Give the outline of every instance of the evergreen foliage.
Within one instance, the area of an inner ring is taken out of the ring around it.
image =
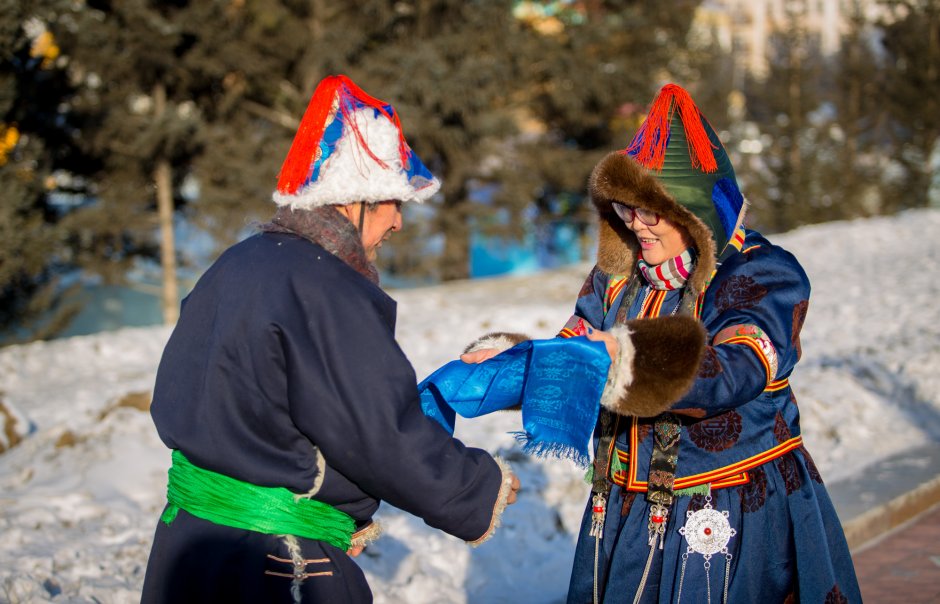
[[[591,215],[584,193],[589,171],[604,152],[627,146],[623,110],[627,106],[627,121],[639,114],[678,54],[698,2],[615,1],[584,3],[548,17],[526,19],[512,9],[523,3],[501,0],[459,1],[395,2],[396,12],[387,14],[386,35],[374,53],[362,55],[353,74],[362,69],[362,80],[398,103],[407,134],[426,163],[443,178],[442,195],[430,231],[416,231],[423,239],[442,237],[440,259],[428,267],[426,248],[406,236],[392,242],[397,268],[425,272],[437,269],[437,277],[444,280],[468,277],[470,231],[516,239],[535,225],[562,218],[576,221],[584,233]]]
[[[802,3],[788,3],[789,25],[773,37],[767,76],[741,75],[743,70],[729,63],[726,52],[704,53],[704,60],[690,62],[695,72],[713,75],[695,81],[691,87],[707,114],[723,120],[728,131],[723,132],[744,192],[751,203],[748,224],[768,232],[779,232],[805,224],[867,216],[926,205],[931,172],[928,158],[938,139],[936,76],[925,57],[934,56],[932,65],[940,65],[940,56],[930,40],[937,37],[936,11],[923,1],[890,1],[892,11],[873,24],[857,3],[851,11],[838,54],[827,59],[821,54],[817,41],[801,25]],[[912,67],[904,57],[916,53],[918,64]]]
[[[62,207],[53,195],[58,194],[60,204],[69,201],[72,187],[81,187],[81,178],[66,178],[67,174],[80,174],[87,170],[77,150],[77,127],[65,109],[74,91],[65,69],[56,40],[41,17],[54,14],[58,2],[25,3],[8,0],[0,0],[0,189],[2,196],[0,207],[0,342],[25,340],[50,335],[62,327],[76,311],[75,305],[64,301],[70,291],[61,280],[75,263],[68,243],[71,233],[62,223]]]
[[[589,0],[584,2],[499,0],[218,0],[206,1],[0,0],[0,331],[7,339],[50,336],[76,311],[64,284],[90,279],[119,284],[130,272],[189,264],[197,274],[216,253],[272,214],[271,194],[292,137],[318,80],[341,72],[398,109],[407,139],[443,184],[442,192],[425,205],[405,204],[405,228],[383,249],[382,268],[398,277],[426,282],[468,277],[471,240],[480,234],[516,242],[561,220],[580,231],[584,258],[592,254],[588,235],[593,217],[585,192],[589,171],[605,153],[626,147],[657,88],[671,80],[688,88],[727,144],[750,207],[750,224],[771,232],[803,224],[887,212],[928,203],[930,187],[937,193],[940,123],[940,8],[929,0],[878,0],[883,15],[874,25],[857,10],[838,56],[826,61],[800,22],[801,2],[787,3],[792,26],[775,35],[768,77],[748,77],[733,49],[690,29],[699,0]],[[159,237],[158,190],[168,195],[180,234],[207,232],[216,249],[194,259],[180,254]]]
[[[745,87],[749,120],[761,125],[761,133],[769,138],[771,144],[764,146],[755,159],[757,170],[741,173],[742,187],[751,202],[749,224],[770,232],[778,232],[809,221],[820,199],[816,195],[819,172],[819,165],[816,146],[825,133],[820,133],[818,120],[811,115],[819,110],[822,100],[818,83],[826,81],[824,66],[818,45],[801,24],[802,15],[799,3],[789,3],[786,29],[772,36],[769,71],[765,78],[747,77]]]
[[[882,32],[882,49],[886,54],[881,93],[879,97],[882,101],[890,135],[883,153],[896,159],[901,168],[901,174],[892,183],[891,194],[886,196],[884,211],[890,212],[909,207],[925,206],[930,202],[929,191],[933,186],[936,204],[940,199],[940,4],[935,0],[878,0],[887,13],[878,22]]]

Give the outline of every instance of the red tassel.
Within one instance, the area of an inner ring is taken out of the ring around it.
[[[296,133],[290,149],[280,171],[277,189],[282,194],[294,194],[307,179],[320,141],[326,126],[326,120],[330,113],[337,90],[342,82],[340,76],[330,76],[320,82],[311,99]]]
[[[403,135],[397,114],[394,110],[386,109],[386,103],[367,94],[345,75],[325,77],[319,84],[310,101],[296,133],[290,149],[279,174],[277,189],[281,194],[292,195],[306,182],[311,170],[334,103],[338,96],[338,109],[343,114],[345,125],[350,126],[360,145],[373,159],[383,167],[388,167],[370,149],[354,120],[349,118],[354,106],[351,99],[376,109],[394,123],[399,133],[399,151],[403,167],[407,163],[408,147]]]
[[[659,94],[653,102],[646,120],[626,152],[633,153],[636,160],[646,167],[659,170],[663,167],[673,114],[678,109],[688,143],[688,149],[692,166],[708,173],[717,171],[717,164],[713,151],[718,147],[712,144],[702,123],[704,118],[687,91],[674,84],[668,84],[662,88]]]

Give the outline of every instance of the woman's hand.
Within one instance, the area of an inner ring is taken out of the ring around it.
[[[460,360],[468,364],[476,364],[481,363],[499,354],[501,351],[495,348],[487,348],[465,353],[460,356]]]
[[[615,359],[619,349],[618,341],[608,332],[595,329],[592,327],[588,327],[586,337],[590,340],[595,342],[599,341],[604,343],[607,349],[608,354],[612,361]]]

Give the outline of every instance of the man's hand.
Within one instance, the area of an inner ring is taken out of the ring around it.
[[[355,546],[351,547],[347,550],[347,554],[351,557],[356,557],[361,554],[364,549],[364,546]]]
[[[463,354],[460,356],[460,360],[468,364],[476,364],[481,363],[499,354],[501,351],[495,348],[486,348]]]
[[[511,490],[507,498],[507,505],[515,503],[517,499],[517,493],[520,488],[520,482],[518,478],[515,474],[511,474]]]

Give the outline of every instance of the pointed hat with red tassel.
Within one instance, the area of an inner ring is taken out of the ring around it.
[[[392,106],[367,94],[345,75],[325,77],[318,85],[310,101],[281,170],[273,200],[280,206],[304,209],[327,205],[342,205],[359,202],[375,202],[391,200],[423,202],[437,192],[441,185],[411,149],[404,138],[398,116]]]
[[[598,265],[609,274],[630,273],[636,258],[635,239],[615,213],[611,204],[615,202],[651,210],[670,221],[687,229],[697,248],[700,268],[688,283],[695,289],[702,288],[719,256],[726,248],[743,220],[746,204],[740,192],[730,160],[716,133],[686,90],[672,83],[662,88],[653,102],[644,122],[626,149],[611,153],[595,167],[590,182],[591,195],[601,217],[600,242]]]

